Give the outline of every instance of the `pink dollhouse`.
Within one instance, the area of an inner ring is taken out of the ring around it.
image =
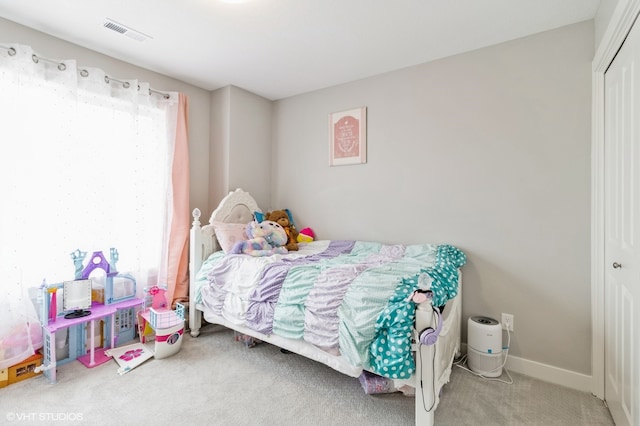
[[[136,290],[136,281],[131,275],[119,273],[116,268],[118,253],[116,249],[110,248],[110,262],[104,256],[102,252],[93,252],[85,268],[82,264],[88,253],[77,250],[70,254],[75,266],[75,279],[64,283],[50,284],[43,283],[40,304],[40,319],[43,331],[43,364],[39,368],[51,382],[56,382],[56,366],[76,359],[89,368],[102,364],[111,358],[106,354],[107,348],[114,348],[117,341],[124,342],[131,340],[135,337],[135,311],[143,304],[143,300],[135,298]],[[87,295],[79,302],[86,311],[77,315],[58,311],[58,290],[70,291],[64,284],[73,283],[85,283]],[[105,275],[105,286],[99,289],[93,288],[92,271],[101,270]],[[114,295],[114,279],[119,280],[128,291]],[[95,332],[97,327],[101,329],[99,346],[96,350]],[[64,348],[63,356],[56,354]]]

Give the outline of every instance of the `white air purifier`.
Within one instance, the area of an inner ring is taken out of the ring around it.
[[[502,375],[502,331],[501,324],[495,319],[482,316],[473,316],[468,319],[468,340],[467,347],[468,365],[471,370],[476,373],[486,377],[498,377]]]

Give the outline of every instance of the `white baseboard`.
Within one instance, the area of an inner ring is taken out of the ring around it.
[[[579,373],[518,357],[508,355],[507,361],[505,366],[509,371],[514,372],[548,382],[584,392],[592,393],[592,376]],[[462,349],[466,354],[466,344],[462,343]]]

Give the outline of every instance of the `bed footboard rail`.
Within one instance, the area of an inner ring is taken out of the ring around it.
[[[441,387],[449,381],[453,360],[460,355],[462,320],[462,276],[459,270],[458,279],[458,293],[456,297],[448,301],[443,315],[439,316],[435,313],[431,303],[422,303],[416,306],[415,333],[415,354],[416,368],[414,386],[415,384],[415,412],[416,426],[433,425],[435,421],[435,412],[438,405]],[[426,328],[438,329],[438,321],[442,322],[441,330],[434,344],[428,345],[419,342],[419,337]]]
[[[430,384],[435,383],[435,372],[433,367],[436,363],[429,360],[434,360],[435,354],[435,345],[424,345],[419,342],[418,338],[422,331],[430,327],[435,329],[437,325],[434,320],[433,309],[430,303],[422,303],[417,306],[416,311],[416,354],[415,358],[416,362],[415,381],[415,424],[418,425],[430,426],[434,425],[434,417],[437,394],[434,388]]]

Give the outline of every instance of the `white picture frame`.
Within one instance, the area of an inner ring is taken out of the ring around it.
[[[367,143],[366,106],[329,114],[329,134],[330,166],[352,165],[357,164],[363,164],[367,162]]]

